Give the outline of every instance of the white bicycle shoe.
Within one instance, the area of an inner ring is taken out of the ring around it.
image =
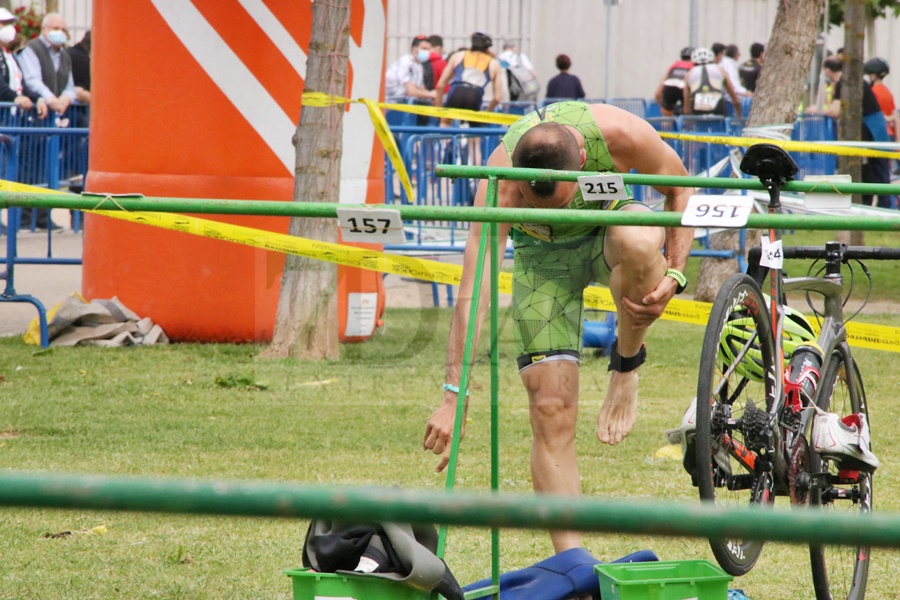
[[[854,468],[866,471],[874,471],[881,463],[870,449],[871,438],[865,414],[855,413],[841,419],[837,414],[825,412],[817,409],[817,413],[814,418],[812,434],[812,446],[813,450],[824,456],[838,460],[842,468]]]

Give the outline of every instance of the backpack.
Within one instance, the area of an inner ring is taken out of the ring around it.
[[[692,93],[690,98],[692,105],[693,113],[700,115],[707,114],[712,114],[725,115],[725,103],[724,96],[721,90],[713,87],[710,81],[707,69],[708,65],[702,65],[701,82],[698,90]]]
[[[511,66],[507,68],[507,73],[509,85],[510,99],[514,101],[537,101],[540,89],[540,85],[537,80],[529,69],[523,66]]]
[[[491,81],[490,74],[490,64],[492,59],[490,55],[466,51],[462,61],[457,65],[451,85],[462,83],[484,90]]]

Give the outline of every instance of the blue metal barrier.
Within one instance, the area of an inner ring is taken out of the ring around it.
[[[664,197],[651,186],[632,186],[633,193],[635,198],[651,207],[655,207],[661,204]],[[653,117],[645,119],[659,132],[670,133],[679,133],[678,122],[676,117]],[[676,139],[664,138],[664,140],[677,154],[681,155],[682,149],[682,142]]]
[[[494,110],[494,112],[509,114],[523,115],[533,111],[537,110],[539,104],[535,101],[510,101],[506,102],[500,102]],[[488,103],[483,103],[483,110],[487,110]]]
[[[28,126],[0,126],[0,165],[4,179],[51,189],[60,189],[62,181],[77,179],[82,181],[87,172],[88,140],[88,128],[43,127],[32,124]],[[6,256],[1,259],[6,268],[0,275],[6,283],[0,302],[26,302],[34,305],[38,313],[41,343],[44,348],[49,345],[46,309],[38,299],[31,295],[18,293],[15,288],[15,266],[23,264],[50,264],[77,265],[82,263],[81,258],[60,258],[53,255],[53,232],[48,227],[46,257],[18,256],[18,233],[24,229],[36,230],[36,211],[32,211],[31,222],[22,224],[22,208],[11,208],[7,211],[6,244]],[[12,111],[0,107],[0,121],[11,122],[25,122],[29,111]],[[73,215],[73,226],[78,228],[80,212]],[[38,124],[48,120],[38,120]]]
[[[836,139],[835,121],[831,118],[823,115],[808,115],[804,114],[799,116],[795,123],[792,133],[792,140],[799,141],[832,141]],[[810,175],[823,175],[836,173],[837,159],[834,155],[792,152],[790,153],[799,167],[798,179]]]
[[[683,146],[682,159],[689,174],[696,175],[708,170],[719,161],[727,156],[729,148],[722,145],[704,142],[684,141]],[[725,117],[708,115],[698,116],[688,115],[678,117],[678,128],[680,132],[687,134],[704,134],[724,136],[728,134],[728,127]],[[703,193],[723,193],[721,189],[707,190]]]
[[[646,107],[644,98],[612,98],[605,101],[610,105],[615,106],[643,118],[645,117]]]
[[[88,166],[88,128],[27,127],[0,127],[0,134],[5,134],[14,140],[14,151],[18,157],[18,182],[50,189],[60,189],[63,182],[75,180],[82,181],[86,175]],[[37,212],[32,211],[31,221],[20,224],[31,231],[36,231]],[[77,232],[80,221],[80,215],[72,223]]]

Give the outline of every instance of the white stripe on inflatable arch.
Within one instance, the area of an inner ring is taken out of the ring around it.
[[[353,104],[344,117],[340,203],[363,203],[366,199],[373,144],[381,144],[375,136],[374,129],[366,108],[359,104]],[[350,97],[378,99],[383,77],[384,46],[386,22],[385,7],[381,0],[364,0],[365,16],[360,46],[350,37],[349,57],[353,68],[353,79]]]
[[[307,55],[277,18],[261,0],[238,0],[241,5],[275,45],[303,80],[306,78]]]
[[[293,174],[295,165],[295,151],[291,141],[295,128],[291,118],[285,113],[263,86],[207,21],[191,2],[183,0],[151,0],[165,21],[199,64],[269,147],[288,171]]]

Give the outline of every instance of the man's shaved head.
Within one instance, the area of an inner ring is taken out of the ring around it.
[[[544,122],[533,127],[524,134],[518,142],[512,156],[512,166],[518,168],[529,168],[563,170],[581,170],[581,154],[579,145],[573,134],[564,125],[554,122]],[[554,194],[556,187],[556,182],[531,182],[531,189],[538,197],[547,197]]]

